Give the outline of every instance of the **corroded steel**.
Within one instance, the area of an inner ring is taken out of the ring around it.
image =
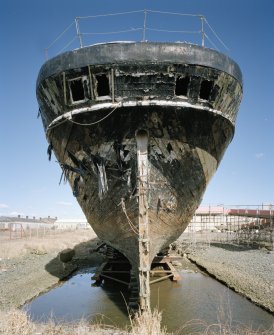
[[[212,50],[184,43],[115,43],[95,45],[59,55],[42,66],[37,82],[37,94],[43,123],[48,141],[56,156],[88,221],[101,239],[127,257],[132,267],[132,275],[138,281],[141,309],[149,308],[149,270],[151,262],[157,253],[179,237],[190,221],[201,200],[206,187],[217,168],[226,149],[233,137],[237,113],[242,95],[242,77],[238,65],[226,56]]]

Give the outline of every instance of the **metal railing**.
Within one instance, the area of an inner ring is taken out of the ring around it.
[[[64,31],[57,36],[54,40],[45,50],[45,55],[46,61],[52,54],[55,55],[71,49],[82,48],[88,45],[105,42],[113,41],[113,36],[118,36],[119,41],[129,41],[123,37],[129,35],[131,41],[139,41],[143,42],[152,41],[170,41],[183,42],[181,39],[188,35],[188,42],[201,45],[204,48],[206,40],[214,49],[219,50],[216,43],[223,49],[229,50],[228,48],[209,23],[205,16],[198,14],[187,14],[183,13],[167,12],[145,9],[136,11],[103,14],[90,16],[78,17],[66,27]],[[181,29],[183,23],[191,29]],[[166,20],[166,16],[172,16],[172,21]],[[104,27],[104,30],[97,30],[96,27]],[[112,30],[116,26],[117,30]],[[50,56],[48,51],[52,51]],[[169,24],[168,28],[164,25]],[[92,25],[89,21],[93,21]],[[193,38],[189,38],[190,34]]]

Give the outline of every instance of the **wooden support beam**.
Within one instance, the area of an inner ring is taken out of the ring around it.
[[[125,284],[125,285],[129,286],[129,282],[126,282],[121,280],[114,277],[109,276],[101,273],[101,277],[110,279],[119,283]]]
[[[93,275],[92,279],[98,281],[100,278],[102,272],[108,263],[107,262],[103,262],[97,270],[95,274]]]
[[[169,273],[172,271],[170,270],[151,270],[150,272],[151,274],[158,273]]]
[[[166,262],[166,263],[170,270],[172,274],[172,279],[173,281],[177,281],[181,280],[181,277],[175,268],[170,262]]]
[[[173,261],[178,260],[178,261],[182,260],[182,257],[180,256],[156,256],[153,260],[152,264],[164,263]]]
[[[154,283],[162,281],[168,278],[173,276],[173,273],[170,273],[169,275],[161,277],[152,281],[150,281],[150,284],[154,284]]]

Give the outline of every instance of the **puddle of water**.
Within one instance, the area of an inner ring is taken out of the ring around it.
[[[96,268],[92,268],[87,271],[75,275],[65,282],[46,293],[41,295],[23,307],[30,315],[32,320],[39,321],[45,321],[51,318],[57,321],[76,321],[83,319],[94,322],[101,321],[104,323],[119,326],[123,325],[127,320],[127,311],[125,302],[123,296],[128,300],[128,294],[126,286],[111,282],[102,283],[102,286],[91,286],[95,282],[91,278],[95,272]]]
[[[163,325],[167,326],[167,331],[175,331],[181,328],[183,324],[192,320],[204,320],[207,325],[220,322],[252,326],[254,330],[261,327],[268,330],[274,322],[273,316],[210,277],[200,273],[181,271],[182,280],[176,283],[166,280],[151,286],[151,307],[158,307],[163,313]],[[52,317],[57,321],[75,321],[83,318],[89,321],[96,322],[100,319],[103,323],[123,327],[128,324],[127,311],[124,297],[127,301],[128,295],[126,287],[115,282],[104,282],[100,287],[90,286],[94,282],[90,279],[96,269],[92,268],[85,272],[77,274],[63,284],[40,296],[24,306],[23,309],[28,311],[32,319],[36,321],[44,321]],[[198,323],[193,324],[180,334],[203,329]]]
[[[159,283],[158,287],[152,285],[152,305],[156,306],[159,305],[159,309],[163,311],[163,324],[167,325],[169,331],[174,331],[179,329],[185,324],[191,320],[202,320],[208,325],[219,323],[237,325],[245,325],[250,326],[254,329],[261,327],[268,330],[274,322],[274,317],[269,313],[265,311],[217,281],[206,275],[201,273],[189,273],[181,271],[182,280],[176,284],[168,280]],[[192,326],[187,329],[190,331],[200,331],[204,329],[200,322],[192,322]],[[156,302],[159,295],[159,303]]]

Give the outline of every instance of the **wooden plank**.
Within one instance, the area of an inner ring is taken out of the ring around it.
[[[93,275],[92,279],[97,281],[98,279],[99,281],[102,272],[105,267],[108,263],[109,262],[103,262],[97,270],[95,274]]]
[[[181,277],[178,272],[175,268],[170,262],[166,262],[167,266],[169,267],[171,271],[173,276],[172,279],[173,281],[177,281],[181,280]]]
[[[104,274],[101,274],[101,277],[107,278],[117,282],[120,283],[124,284],[128,286],[129,284],[130,283],[121,280],[114,277],[109,276]]]
[[[163,263],[170,262],[176,260],[180,261],[181,259],[182,261],[182,257],[180,256],[156,256],[153,260],[152,264]]]
[[[173,273],[170,273],[169,275],[162,277],[159,278],[149,282],[151,283],[149,284],[155,284],[153,283],[159,282],[173,276]]]
[[[151,274],[158,273],[169,273],[173,271],[170,270],[151,270],[150,272]]]

